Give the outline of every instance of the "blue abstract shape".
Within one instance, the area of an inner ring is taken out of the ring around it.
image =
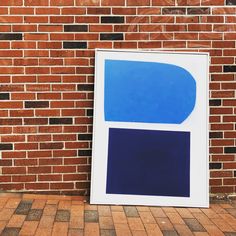
[[[104,107],[105,121],[128,122],[163,123],[178,124],[182,123],[190,114],[194,108],[196,99],[196,83],[192,75],[185,69],[175,65],[153,62],[128,61],[122,60],[105,60],[105,78]]]
[[[111,194],[125,194],[162,196],[185,197],[190,197],[190,132],[170,131],[146,130],[131,129],[109,128],[108,158],[107,171],[106,193]]]

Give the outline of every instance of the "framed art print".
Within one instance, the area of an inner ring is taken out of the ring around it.
[[[95,60],[95,86],[92,164],[91,195],[90,200],[92,204],[111,204],[171,206],[209,207],[208,149],[208,66],[209,57],[208,53],[173,52],[166,52],[119,50],[111,50],[97,49]]]

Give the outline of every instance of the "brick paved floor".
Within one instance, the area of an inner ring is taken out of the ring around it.
[[[130,206],[111,206],[89,205],[83,197],[67,196],[18,194],[0,193],[0,232],[2,236],[28,235],[47,236],[45,235],[61,236],[65,235],[76,236],[94,236],[98,235],[105,236],[127,236],[131,235],[136,236],[143,236],[147,235],[156,236],[162,235],[167,236],[186,235],[207,236],[205,235],[219,236],[223,235],[230,236],[236,236],[236,201],[227,202],[221,201],[217,203],[212,203],[210,209],[190,208],[154,207]]]

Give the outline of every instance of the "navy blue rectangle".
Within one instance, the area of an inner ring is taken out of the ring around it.
[[[190,132],[169,131],[147,130],[129,129],[109,128],[109,134],[108,155],[107,174],[106,193],[111,194],[124,194],[147,195],[162,196],[185,197],[190,197]]]

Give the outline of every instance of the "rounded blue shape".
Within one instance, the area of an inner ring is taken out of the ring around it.
[[[188,117],[194,108],[196,100],[196,83],[192,75],[184,68],[174,65],[162,63],[133,61],[117,60],[105,60],[105,97],[104,103],[105,121],[126,122],[164,123],[175,124],[180,124]]]

